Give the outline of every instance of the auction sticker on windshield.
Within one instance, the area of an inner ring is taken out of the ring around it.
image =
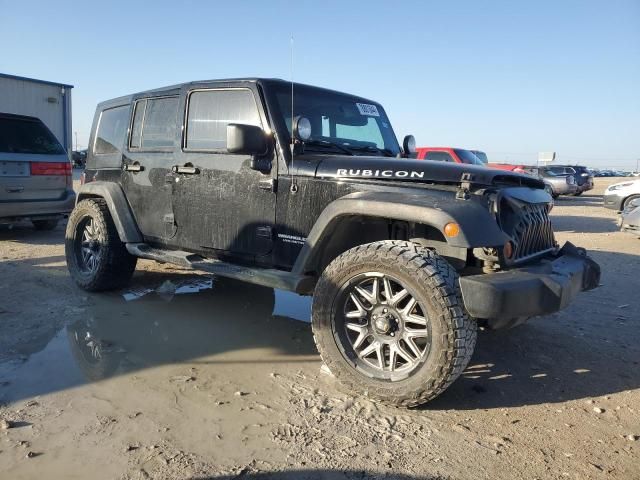
[[[356,105],[361,115],[372,116],[379,117],[380,116],[378,111],[376,105],[357,103],[356,104]]]

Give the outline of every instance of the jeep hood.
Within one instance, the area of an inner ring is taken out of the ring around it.
[[[544,184],[541,180],[527,175],[475,165],[386,157],[306,155],[296,158],[297,174],[308,175],[313,175],[318,178],[363,179],[426,183],[461,184],[463,174],[469,174],[467,181],[476,186],[526,186],[534,188],[544,188]]]

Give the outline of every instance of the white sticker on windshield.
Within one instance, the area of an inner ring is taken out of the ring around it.
[[[356,104],[356,105],[361,115],[378,117],[380,116],[378,111],[376,105],[357,103]]]

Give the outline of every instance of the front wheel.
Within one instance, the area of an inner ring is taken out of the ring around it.
[[[621,209],[622,211],[626,210],[629,205],[633,200],[640,199],[640,196],[636,195],[632,195],[624,200],[622,204]]]
[[[129,254],[119,237],[106,203],[103,199],[90,198],[79,202],[70,216],[67,226],[65,238],[65,252],[68,269],[72,278],[78,286],[89,291],[99,291],[119,288],[125,285],[130,279],[135,269],[137,258]]]
[[[393,405],[409,407],[425,403],[443,392],[462,372],[470,360],[476,342],[476,324],[463,310],[457,273],[442,257],[412,242],[398,241],[381,241],[356,247],[340,255],[326,268],[317,285],[314,296],[312,320],[315,341],[323,360],[339,381],[353,391]]]

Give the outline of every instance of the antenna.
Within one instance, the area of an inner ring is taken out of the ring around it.
[[[297,184],[296,179],[293,173],[294,160],[295,150],[295,142],[293,128],[294,130],[294,93],[293,70],[293,64],[294,60],[293,55],[294,39],[293,34],[290,39],[290,66],[291,100],[291,117],[290,124],[291,132],[290,136],[291,138],[290,142],[291,160],[290,170],[291,174],[291,185],[290,189],[292,193],[297,192]]]

